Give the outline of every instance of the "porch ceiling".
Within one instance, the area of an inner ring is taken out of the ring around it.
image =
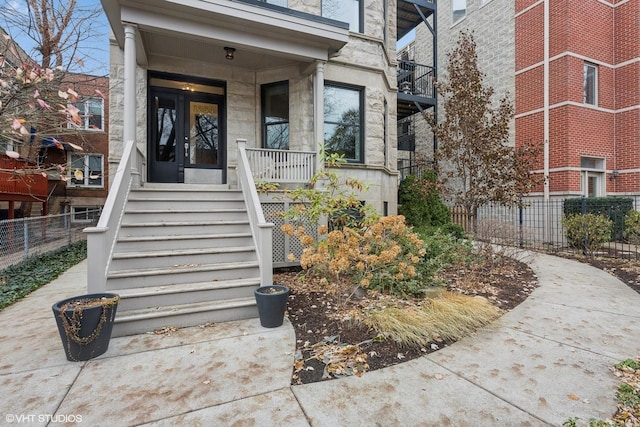
[[[124,42],[123,22],[136,25],[139,33],[138,48],[138,64],[144,66],[169,59],[201,62],[225,65],[253,70],[268,69],[301,62],[311,62],[315,60],[327,60],[329,56],[343,47],[348,40],[348,30],[346,24],[281,8],[263,7],[254,4],[225,0],[136,0],[101,0],[118,44],[122,47]],[[233,62],[225,59],[225,45],[236,49]]]

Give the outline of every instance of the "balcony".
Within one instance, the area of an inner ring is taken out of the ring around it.
[[[397,80],[398,88],[398,120],[404,119],[412,115],[430,108],[436,106],[436,101],[434,85],[434,67],[420,64],[409,60],[399,60]]]
[[[19,159],[13,159],[3,155],[0,158],[0,200],[5,201],[37,201],[41,202],[47,199],[48,191],[48,181],[46,177],[39,173],[24,173],[34,166],[25,160]]]

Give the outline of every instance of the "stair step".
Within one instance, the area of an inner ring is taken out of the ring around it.
[[[183,222],[199,221],[204,218],[207,219],[220,221],[227,220],[236,220],[240,218],[248,218],[247,210],[243,208],[231,209],[173,209],[169,208],[147,209],[136,209],[126,208],[123,220],[129,222],[147,222],[170,221],[175,221],[179,220]]]
[[[252,297],[254,289],[260,286],[260,278],[252,278],[194,283],[178,285],[154,286],[139,288],[122,289],[117,292],[121,299],[118,309],[124,311],[173,305],[209,301],[216,301]]]
[[[125,216],[121,225],[120,237],[127,237],[156,236],[178,236],[208,234],[226,233],[247,232],[249,229],[249,223],[248,219],[236,220],[217,220],[195,221],[164,221],[142,222],[138,223],[132,222],[130,217]]]
[[[189,249],[156,250],[120,253],[114,253],[112,258],[111,271],[138,269],[143,268],[170,268],[186,264],[191,265],[198,264],[225,263],[246,261],[257,259],[255,250],[255,246],[250,246],[224,247],[216,247]]]
[[[151,250],[161,247],[168,250],[179,249],[192,249],[216,247],[218,248],[234,246],[242,246],[253,245],[253,238],[250,232],[244,233],[207,234],[189,235],[155,236],[123,237],[119,238],[116,247],[117,253],[121,253]]]
[[[143,333],[152,331],[166,326],[185,327],[194,326],[210,322],[223,322],[257,317],[257,308],[254,296],[250,297],[233,299],[221,301],[211,301],[134,310],[117,311],[112,334],[113,337]]]
[[[234,262],[215,264],[190,264],[178,265],[167,268],[149,268],[109,271],[107,284],[108,289],[116,292],[120,289],[190,283],[237,279],[259,276],[259,264],[257,260],[241,262]]]

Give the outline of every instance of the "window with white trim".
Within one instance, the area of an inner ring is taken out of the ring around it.
[[[596,65],[588,63],[584,63],[583,74],[583,103],[591,105],[597,105],[597,93],[598,87],[597,83],[598,79],[598,68]]]
[[[452,23],[454,24],[462,19],[466,16],[467,0],[452,0]]]
[[[73,153],[69,155],[69,168],[68,168],[70,175],[68,182],[68,186],[97,187],[102,188],[104,184],[103,181],[103,154],[79,154]]]
[[[82,102],[73,103],[72,105],[76,107],[79,111],[79,115],[81,119],[81,123],[79,123],[79,129],[100,131],[104,129],[104,100],[101,98],[89,98]],[[73,127],[73,125],[69,123],[69,127]]]
[[[71,206],[72,222],[81,223],[86,223],[95,222],[98,220],[101,213],[101,206]]]
[[[587,157],[581,157],[581,194],[587,197],[599,197],[604,196],[606,191],[605,182],[605,158]]]

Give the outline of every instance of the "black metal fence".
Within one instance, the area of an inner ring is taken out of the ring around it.
[[[542,200],[527,200],[523,207],[507,207],[499,205],[483,206],[469,216],[461,207],[452,208],[452,220],[463,227],[466,231],[474,233],[476,239],[488,242],[550,252],[562,252],[585,253],[585,247],[575,244],[575,239],[568,239],[566,229],[563,224],[563,218],[570,215],[591,213],[607,217],[612,223],[611,237],[590,254],[598,256],[610,256],[618,258],[640,259],[640,243],[626,238],[625,219],[631,210],[640,211],[640,196],[619,198],[580,198],[552,200],[546,202]],[[611,203],[612,199],[624,200],[624,209],[620,207],[620,203]]]
[[[87,215],[84,211],[82,218],[96,218],[83,221],[76,221],[72,213],[0,221],[0,270],[22,261],[31,256],[51,251],[85,239],[86,235],[81,231],[86,227],[96,225],[98,215]]]

